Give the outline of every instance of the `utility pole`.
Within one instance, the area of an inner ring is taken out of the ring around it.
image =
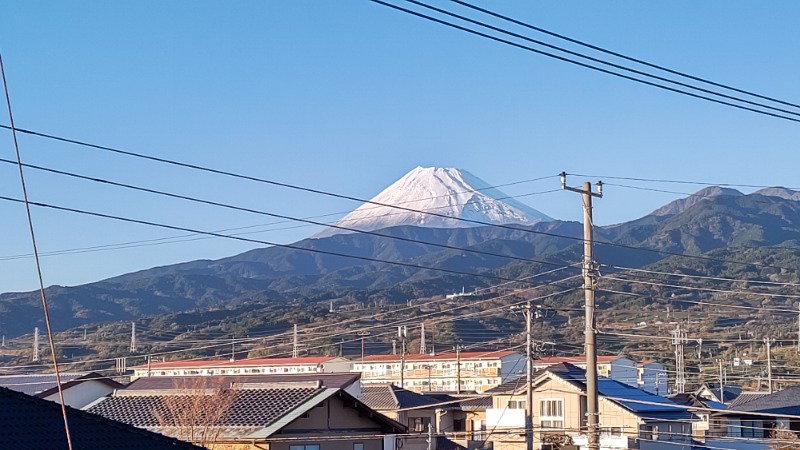
[[[526,323],[526,347],[527,351],[526,366],[526,411],[525,424],[526,450],[533,450],[533,403],[532,380],[532,363],[533,359],[532,350],[533,346],[532,331],[532,319],[531,300],[527,299],[525,315]]]
[[[401,341],[401,353],[400,376],[400,388],[404,389],[404,377],[405,367],[406,349],[407,327],[404,325],[398,327],[398,337]]]
[[[231,346],[231,353],[230,362],[235,362],[235,332],[232,336]]]
[[[33,354],[32,361],[36,362],[39,361],[39,328],[35,326],[34,331],[33,352]]]
[[[425,354],[427,351],[426,346],[426,342],[425,325],[423,321],[421,324],[421,336],[420,343],[419,354]]]
[[[363,330],[357,333],[358,336],[360,336],[361,344],[361,359],[362,363],[364,361],[365,351],[365,337],[371,334],[369,331]]]
[[[773,392],[772,366],[771,359],[771,345],[775,340],[772,338],[763,338],[766,345],[767,351],[767,364],[768,386],[768,391],[771,395]]]
[[[672,343],[675,347],[676,373],[676,391],[679,393],[685,393],[685,383],[686,385],[685,374],[684,345],[687,341],[686,331],[681,330],[680,324],[678,324],[675,330],[672,331]]]
[[[723,360],[724,359],[721,358],[717,359],[719,366],[719,395],[720,403],[724,403],[724,387],[723,364]]]
[[[602,198],[602,181],[597,182],[597,192],[593,192],[590,182],[584,182],[581,188],[567,187],[566,182],[566,172],[561,172],[561,189],[579,193],[582,197],[583,209],[584,254],[583,267],[585,302],[585,342],[586,366],[587,406],[587,419],[588,449],[593,450],[599,450],[599,407],[595,322],[595,286],[597,274],[597,268],[593,259],[593,231],[592,208],[592,197]]]
[[[456,393],[459,394],[461,393],[461,359],[460,355],[461,349],[461,345],[457,344],[454,348],[456,355],[456,376],[457,380]]]
[[[131,322],[131,333],[130,352],[132,353],[136,352],[136,329],[135,322]]]
[[[293,324],[293,338],[292,357],[294,358],[298,358],[299,354],[298,328],[297,324]]]

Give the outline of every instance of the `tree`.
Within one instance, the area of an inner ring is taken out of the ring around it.
[[[800,450],[800,440],[795,432],[787,429],[782,425],[777,426],[779,427],[774,428],[770,434],[771,441],[770,448],[774,450]]]
[[[201,376],[175,380],[175,392],[163,396],[162,409],[154,411],[154,416],[165,433],[173,436],[178,439],[204,446],[212,449],[219,436],[225,421],[236,398],[236,391],[224,385],[223,380]]]

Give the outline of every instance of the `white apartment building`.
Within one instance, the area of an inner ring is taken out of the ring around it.
[[[512,351],[481,351],[477,352],[445,353],[432,355],[424,354],[411,354],[405,356],[403,375],[403,388],[416,392],[433,391],[445,391],[449,392],[472,391],[481,393],[502,383],[524,372],[525,368],[524,354]],[[400,355],[368,355],[361,361],[354,361],[352,371],[362,372],[362,384],[385,383],[400,385],[402,360]]]
[[[148,364],[133,367],[134,374],[132,379],[151,376],[187,376],[283,374],[334,373],[351,372],[351,362],[345,358],[337,357],[309,356],[310,357],[245,359],[236,361],[224,360],[201,360],[152,362]]]

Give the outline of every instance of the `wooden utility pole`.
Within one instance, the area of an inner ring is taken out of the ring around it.
[[[457,380],[456,393],[459,394],[461,393],[461,360],[460,356],[461,346],[457,344],[455,347],[456,359],[456,376]]]
[[[365,347],[364,345],[365,341],[365,337],[371,334],[369,331],[363,330],[357,333],[359,337],[360,335],[361,345],[361,359],[362,363],[364,361],[365,351]]]
[[[401,341],[401,352],[400,375],[400,388],[404,389],[404,376],[405,368],[406,348],[407,328],[404,324],[404,326],[398,326],[398,337]]]
[[[583,232],[584,252],[583,267],[585,302],[585,342],[586,368],[587,404],[587,426],[588,448],[592,450],[599,450],[599,401],[597,379],[597,364],[595,318],[595,286],[597,274],[597,268],[593,259],[593,231],[592,208],[592,197],[602,198],[602,182],[597,181],[597,192],[593,192],[590,182],[584,182],[581,188],[567,187],[566,182],[566,172],[561,172],[561,189],[581,193],[583,206]]]
[[[533,343],[532,336],[532,319],[531,300],[528,299],[526,305],[525,320],[526,318],[526,345],[527,351],[526,356],[526,413],[525,424],[526,450],[533,450],[533,403],[532,380],[532,360],[533,362],[532,347]]]
[[[768,391],[771,395],[773,392],[772,366],[771,359],[771,345],[775,340],[772,338],[763,338],[766,345],[767,353],[767,361],[768,387]]]

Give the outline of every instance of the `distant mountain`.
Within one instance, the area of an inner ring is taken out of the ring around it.
[[[786,199],[791,200],[800,201],[800,191],[793,190],[782,187],[772,187],[768,188],[764,188],[753,193],[758,194],[766,196],[777,197]]]
[[[135,319],[140,316],[229,307],[255,301],[278,305],[300,298],[326,299],[358,293],[393,292],[407,300],[409,295],[435,295],[465,287],[472,289],[497,283],[497,279],[479,275],[519,278],[580,261],[582,228],[580,223],[549,220],[510,229],[489,226],[463,228],[429,227],[402,225],[379,230],[385,237],[359,233],[336,234],[295,242],[296,249],[272,246],[217,260],[202,260],[144,270],[81,286],[47,288],[57,330],[92,323]],[[596,229],[596,258],[603,263],[640,268],[666,259],[669,255],[657,251],[698,255],[725,252],[732,260],[738,253],[750,255],[748,261],[794,260],[793,249],[800,247],[800,201],[792,200],[793,191],[786,190],[744,195],[737,191],[720,188],[707,188],[688,198],[678,200],[645,217],[625,223]],[[28,332],[41,322],[38,293],[0,293],[0,332],[10,338]],[[676,264],[692,265],[694,271],[724,276],[727,270],[737,277],[751,269],[704,260],[672,259],[668,266],[680,270]],[[423,267],[441,268],[465,274],[437,272]],[[406,266],[390,265],[369,259],[401,262]],[[753,268],[759,276],[766,276],[763,268]],[[363,258],[347,258],[336,253]],[[746,249],[759,248],[758,254]]]
[[[451,168],[416,167],[372,199],[336,222],[338,226],[368,231],[406,225],[434,228],[451,228],[480,226],[460,219],[466,219],[492,224],[509,224],[532,225],[542,221],[551,221],[550,217],[506,195],[467,171]],[[328,228],[312,237],[319,238],[349,232],[338,228]],[[434,215],[400,209],[382,205],[393,205],[420,211],[430,212]]]
[[[661,216],[679,214],[698,203],[713,197],[724,196],[741,196],[745,194],[735,189],[726,188],[717,186],[712,186],[703,189],[687,197],[673,201],[653,211],[650,215]]]

